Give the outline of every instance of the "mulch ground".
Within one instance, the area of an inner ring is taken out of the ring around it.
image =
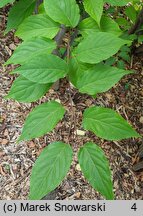
[[[9,58],[19,42],[19,40],[13,36],[12,32],[4,36],[4,32],[7,12],[7,7],[0,10],[0,116],[0,199],[4,199],[8,200],[15,199],[27,199],[29,191],[29,182],[31,170],[37,157],[45,146],[54,141],[63,141],[71,144],[74,150],[74,159],[70,170],[66,178],[57,189],[56,194],[56,199],[64,199],[68,200],[79,199],[103,199],[103,197],[93,189],[84,178],[81,172],[77,159],[77,151],[85,142],[92,141],[101,146],[110,162],[113,175],[115,199],[143,199],[143,171],[135,172],[133,170],[133,165],[139,161],[138,151],[139,147],[142,143],[142,139],[129,139],[118,142],[111,142],[99,139],[92,132],[84,131],[81,125],[82,115],[84,109],[93,105],[98,105],[112,108],[121,114],[125,119],[129,121],[138,132],[143,135],[143,108],[142,104],[143,100],[143,59],[134,57],[131,67],[135,70],[135,73],[127,76],[120,81],[116,86],[109,91],[103,94],[99,94],[96,99],[94,99],[85,94],[81,94],[68,83],[65,79],[60,82],[60,86],[58,91],[51,89],[43,98],[36,102],[27,104],[21,103],[11,100],[5,100],[4,97],[8,92],[15,78],[15,77],[9,74],[9,73],[13,68],[12,64],[4,68],[3,63]],[[37,105],[53,99],[61,102],[67,110],[63,120],[57,125],[53,132],[46,135],[42,138],[33,140],[28,142],[22,142],[17,145],[16,141],[21,132],[24,121],[29,112]]]

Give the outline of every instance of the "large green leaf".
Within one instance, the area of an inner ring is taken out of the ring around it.
[[[22,133],[18,141],[24,140],[28,140],[42,136],[49,132],[53,130],[57,123],[62,119],[65,112],[65,110],[58,102],[52,101],[50,102],[44,103],[40,105],[33,109],[33,110],[28,116],[26,119]]]
[[[97,33],[95,32],[107,32],[117,35],[121,35],[122,31],[120,29],[118,25],[114,20],[107,16],[102,16],[100,24],[100,28],[98,25],[95,21],[95,20],[90,17],[89,17],[85,19],[80,23],[79,28],[82,34],[86,36],[88,35],[86,34],[92,34],[93,32]]]
[[[77,58],[78,60],[82,62],[89,63],[93,64],[98,63],[104,60],[117,53],[121,46],[122,46],[125,44],[127,44],[131,42],[126,40],[121,39],[114,35],[110,33],[102,32],[96,32],[98,33],[93,33],[87,36],[78,46],[76,50]]]
[[[103,138],[109,140],[119,140],[134,137],[140,137],[140,136],[124,119],[117,113],[113,110],[108,108],[98,107],[92,107],[85,110],[83,118],[83,127],[87,130],[89,130],[95,133],[98,137]]]
[[[108,3],[114,6],[123,6],[130,2],[130,0],[104,0],[104,2]]]
[[[14,81],[14,82],[11,88],[9,93],[8,94],[5,98],[9,98],[14,99],[20,102],[33,102],[41,98],[49,89],[52,85],[53,84],[42,84],[34,83],[25,78],[21,76]]]
[[[78,24],[80,17],[79,13],[79,9],[78,5],[77,5],[75,0],[44,0],[44,3],[45,9],[48,15],[49,16],[54,20],[57,22],[58,22],[67,26],[74,27]]]
[[[47,15],[43,14],[39,14],[37,15],[33,15],[25,19],[24,21],[19,27],[15,35],[23,39],[24,40],[28,40],[35,37],[46,37],[51,39],[54,38],[59,30],[59,24],[50,19]]]
[[[52,53],[52,51],[56,48],[56,44],[53,40],[46,38],[34,38],[29,41],[25,41],[17,47],[17,48],[14,52],[12,56],[8,60],[5,64],[21,64],[25,62],[30,62],[28,61],[36,56],[44,54],[48,54]]]
[[[16,0],[1,0],[0,3],[0,8],[1,8],[8,4],[8,3],[12,3]]]
[[[100,21],[103,11],[103,4],[104,4],[103,0],[84,0],[83,5],[84,3],[84,7],[86,11],[98,24],[100,27]]]
[[[63,78],[67,73],[67,65],[65,61],[58,57],[54,55],[50,54],[49,55],[43,54],[45,55],[40,55],[35,57],[32,59],[30,59],[28,63],[26,63],[12,72],[13,73],[17,73],[22,75],[26,78],[33,82],[35,82],[43,84],[48,83],[52,83],[56,81],[60,78]]]
[[[80,164],[81,169],[85,177],[89,182],[92,186],[92,187],[98,191],[109,200],[113,200],[114,197],[113,192],[113,188],[111,178],[111,172],[109,166],[108,160],[107,160],[105,155],[101,148],[99,147],[95,144],[91,142],[88,142],[81,148],[78,155],[78,159]]]
[[[32,174],[30,180],[30,194],[29,198],[32,200],[39,200],[52,191],[59,185],[64,178],[68,171],[70,167],[72,160],[72,153],[73,155],[72,149],[69,144],[65,144],[61,142],[56,142],[49,145],[45,148],[44,149],[37,160],[32,170]]]
[[[73,78],[76,81],[73,81],[76,88],[78,88],[81,93],[86,93],[90,95],[95,95],[95,94],[104,92],[108,90],[112,87],[125,75],[131,73],[131,71],[124,70],[114,67],[109,66],[102,64],[98,64],[92,67],[90,65],[90,67],[83,65],[77,64],[75,68],[68,73],[70,74],[69,76],[72,83]]]
[[[33,11],[35,7],[36,2],[35,1],[35,0],[21,0],[17,2],[11,9],[9,13],[8,20],[7,24],[6,33],[12,29],[17,29],[19,25],[23,22],[24,19],[30,15]]]

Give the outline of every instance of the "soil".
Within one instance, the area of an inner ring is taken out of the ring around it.
[[[91,187],[82,175],[77,159],[77,152],[82,145],[88,141],[92,141],[101,146],[109,160],[113,176],[115,199],[120,200],[143,199],[143,171],[133,172],[133,165],[139,163],[139,158],[138,151],[139,147],[142,143],[142,139],[129,139],[118,142],[111,142],[99,139],[93,133],[83,130],[81,123],[84,109],[93,105],[98,105],[111,108],[115,110],[119,113],[135,128],[137,132],[143,135],[143,89],[143,58],[133,57],[131,65],[127,65],[128,69],[136,70],[133,74],[126,76],[115,86],[109,91],[103,94],[99,94],[95,99],[85,94],[81,94],[71,85],[64,79],[60,81],[60,86],[58,92],[52,89],[41,99],[34,103],[19,103],[15,101],[4,99],[8,92],[15,78],[14,76],[8,73],[15,68],[11,65],[4,67],[4,63],[11,55],[20,41],[18,38],[14,37],[13,32],[4,35],[5,26],[7,14],[9,7],[0,10],[0,114],[0,174],[0,199],[11,200],[15,199],[22,200],[28,199],[29,187],[30,173],[36,159],[39,155],[43,148],[53,141],[63,141],[71,144],[74,150],[74,159],[70,170],[66,178],[56,190],[55,199],[64,199],[68,200],[79,199],[85,200],[92,199],[103,199],[103,197]],[[61,102],[66,109],[66,113],[63,120],[57,125],[54,131],[39,139],[34,139],[28,142],[21,142],[17,145],[16,141],[21,133],[22,127],[25,119],[29,112],[37,105],[54,99]]]

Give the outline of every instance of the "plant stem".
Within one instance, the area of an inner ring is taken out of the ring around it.
[[[53,50],[52,54],[56,55],[60,57],[59,46],[62,44],[63,38],[67,30],[67,28],[63,25],[61,25],[61,29],[60,30],[56,36],[54,40],[56,41],[57,47],[55,50]],[[58,81],[54,83],[53,88],[53,89],[57,91],[59,88],[59,79]]]
[[[60,30],[56,36],[54,40],[56,41],[57,47],[52,53],[55,55],[60,56],[59,50],[59,46],[62,44],[63,38],[67,30],[67,28],[63,25],[61,25],[61,29]]]
[[[78,30],[76,28],[72,36],[71,37],[69,44],[70,47],[73,43],[78,34]],[[69,47],[67,47],[67,48],[63,55],[62,56],[63,60],[67,55]]]

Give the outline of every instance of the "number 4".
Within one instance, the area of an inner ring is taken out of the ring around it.
[[[131,208],[132,210],[136,211],[137,209],[136,203],[134,203]]]

